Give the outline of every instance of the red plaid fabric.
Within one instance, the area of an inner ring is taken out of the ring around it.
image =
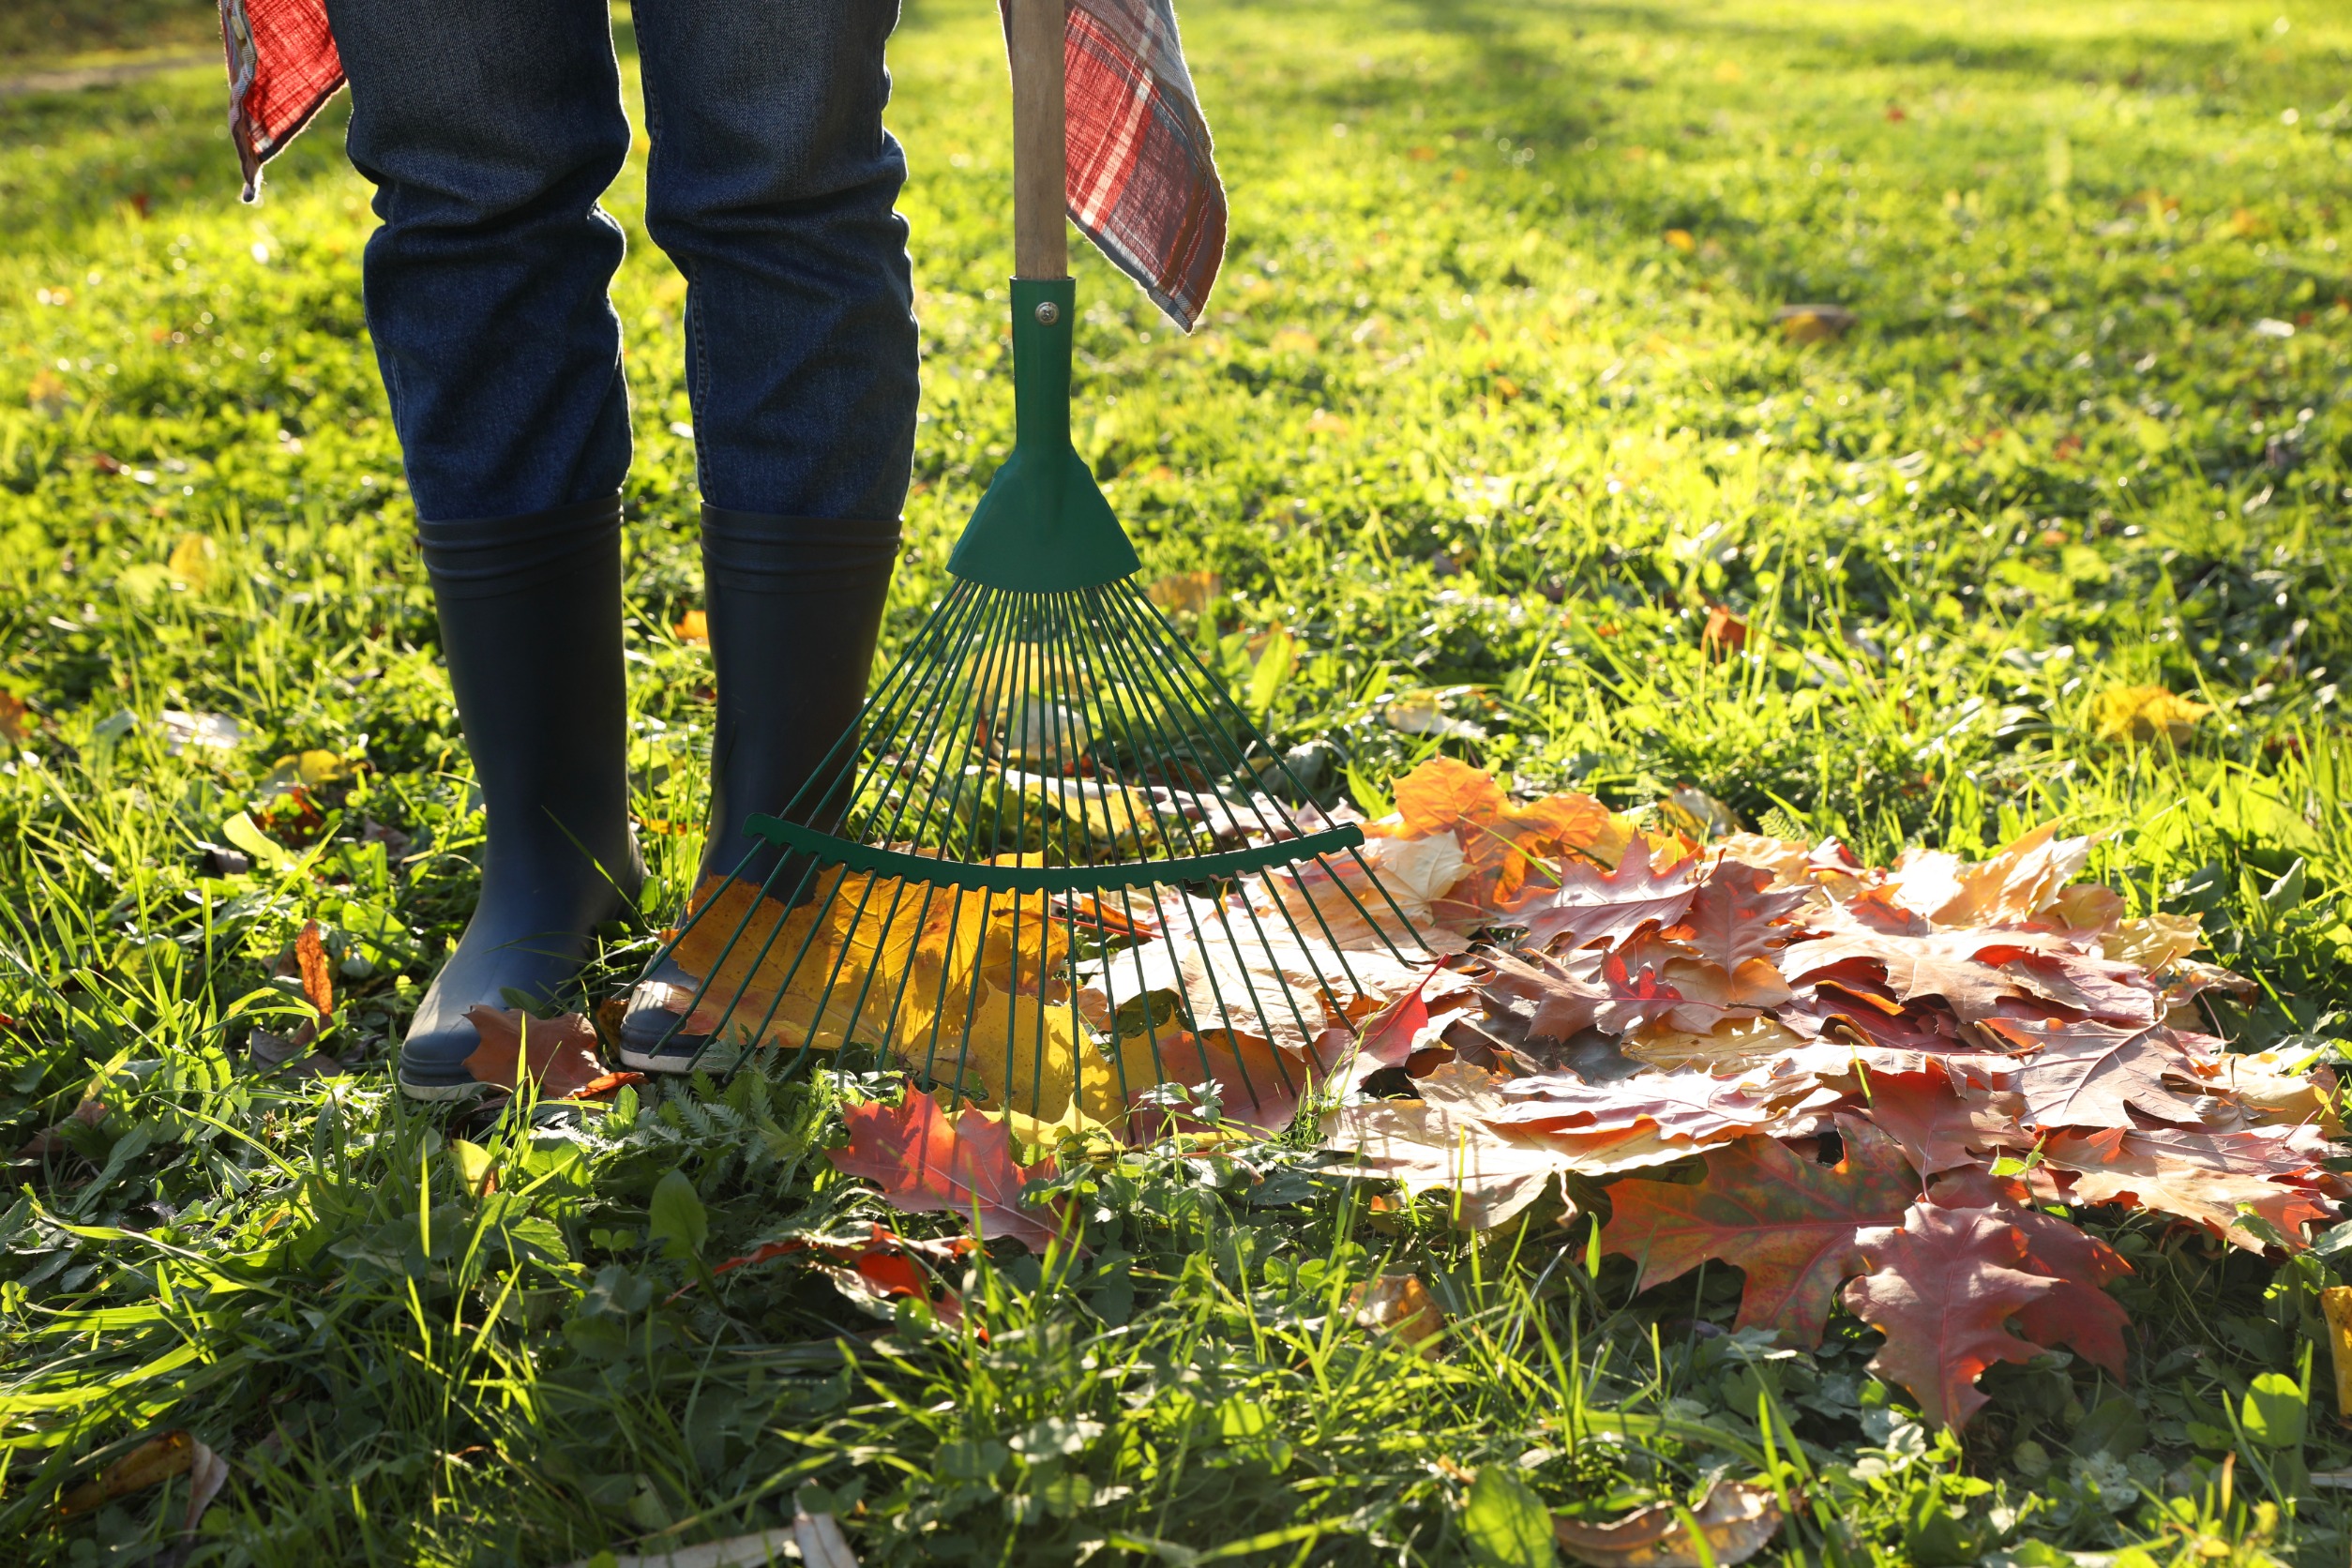
[[[1188,332],[1196,323],[1221,267],[1229,213],[1209,135],[1185,63],[1170,0],[1069,0],[1065,28],[1067,204],[1069,218],[1177,324]]]
[[[230,128],[244,176],[244,199],[249,203],[258,197],[263,165],[298,133],[343,83],[343,72],[322,0],[219,0],[230,83]]]
[[[1174,321],[1188,331],[1195,325],[1220,268],[1227,230],[1227,206],[1206,125],[1185,64],[1170,0],[1069,0],[1065,28],[1067,204],[1070,219]],[[263,165],[298,133],[344,81],[322,0],[219,0],[230,78],[230,126],[244,174],[246,201],[258,196]]]

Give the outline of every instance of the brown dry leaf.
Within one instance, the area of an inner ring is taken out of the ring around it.
[[[1343,949],[1374,948],[1392,942],[1406,946],[1417,932],[1438,952],[1455,952],[1468,947],[1467,935],[1438,923],[1435,907],[1470,871],[1470,864],[1454,834],[1435,834],[1420,837],[1370,837],[1357,851],[1273,870],[1248,883],[1250,904],[1272,919],[1286,913],[1302,928]]]
[[[2229,1052],[2219,1057],[2214,1087],[2233,1100],[2257,1124],[2290,1125],[2314,1123],[2334,1137],[2343,1131],[2336,1110],[2336,1073],[2330,1067],[2308,1067],[2309,1054],[2270,1050],[2249,1053]]]
[[[1987,1031],[2030,1053],[2016,1080],[2027,1103],[2021,1120],[2034,1128],[2130,1128],[2137,1125],[2133,1109],[2158,1120],[2195,1124],[2202,1120],[2196,1099],[2169,1086],[2167,1078],[2195,1082],[2203,1077],[2202,1065],[2184,1049],[2180,1036],[2162,1026],[2146,1029],[2108,1025],[2088,1019],[2075,1021],[1998,1018],[1985,1022]]]
[[[2058,838],[2055,820],[2036,827],[1981,863],[1959,866],[1954,874],[1957,889],[1952,897],[1927,912],[1939,927],[1974,927],[2030,921],[2053,903],[2087,865],[2096,837]]]
[[[1870,1082],[1869,1113],[1874,1123],[1901,1146],[1915,1168],[1927,1177],[1946,1170],[1973,1168],[1998,1152],[2031,1149],[2034,1140],[2017,1123],[2025,1108],[2024,1096],[2003,1090],[1984,1090],[1966,1083],[1947,1063],[1930,1059],[1909,1072],[1873,1072]]]
[[[686,611],[671,630],[681,641],[707,645],[710,641],[707,612],[698,609]]]
[[[113,1500],[189,1471],[203,1447],[187,1431],[174,1429],[153,1437],[115,1460],[100,1475],[67,1492],[60,1504],[60,1512],[69,1516],[90,1512]]]
[[[1324,1146],[1357,1155],[1360,1163],[1329,1173],[1395,1180],[1410,1193],[1450,1188],[1459,1195],[1455,1217],[1468,1229],[1485,1229],[1504,1223],[1538,1199],[1554,1175],[1572,1170],[1596,1175],[1668,1163],[1692,1152],[1689,1143],[1668,1144],[1650,1131],[1606,1134],[1580,1141],[1522,1134],[1493,1124],[1506,1108],[1498,1092],[1507,1079],[1464,1063],[1443,1064],[1417,1083],[1422,1099],[1350,1105],[1324,1115]]]
[[[1749,629],[1747,623],[1724,605],[1710,606],[1702,630],[1702,645],[1711,656],[1721,657],[1741,652],[1746,643]]]
[[[1806,1038],[1768,1016],[1723,1018],[1704,1033],[1676,1028],[1669,1020],[1629,1033],[1620,1047],[1625,1055],[1663,1071],[1696,1069],[1720,1076],[1740,1073],[1770,1062],[1790,1050],[1807,1045]]]
[[[2060,1132],[2043,1144],[2049,1164],[2077,1172],[2067,1192],[2075,1204],[2122,1203],[2186,1218],[2235,1245],[2259,1254],[2269,1243],[2241,1224],[2241,1213],[2252,1212],[2292,1243],[2300,1241],[2305,1224],[2327,1217],[2330,1210],[2314,1185],[2293,1181],[2308,1175],[2332,1186],[2331,1173],[2314,1168],[2309,1144],[2243,1133],[2216,1135],[2161,1129],[2147,1133],[2112,1129],[2101,1133]]]
[[[307,921],[296,940],[294,953],[304,994],[322,1020],[331,1017],[334,1010],[332,977],[319,925],[314,921]]]
[[[2160,740],[2178,747],[2192,740],[2197,720],[2212,711],[2211,706],[2177,695],[2162,686],[2114,686],[2101,693],[2093,703],[2093,726],[2100,739],[2129,744],[2149,744]]]
[[[1719,858],[1705,871],[1688,911],[1670,935],[1689,944],[1702,959],[1728,971],[1766,955],[1795,934],[1783,921],[1810,902],[1808,892],[1798,888],[1775,889],[1775,872],[1734,859]]]
[[[1348,1304],[1358,1327],[1392,1332],[1425,1359],[1435,1359],[1440,1351],[1446,1317],[1418,1275],[1410,1274],[1385,1274],[1357,1286],[1351,1292]]]
[[[27,721],[29,708],[25,701],[14,693],[0,688],[0,737],[12,744],[22,743],[30,727]]]
[[[1978,1022],[1999,1015],[2003,1003],[2025,993],[2020,981],[1997,966],[2006,959],[2034,951],[2071,951],[2063,938],[2040,932],[1956,930],[1912,936],[1868,926],[1840,905],[1811,923],[1824,934],[1790,944],[1775,957],[1780,971],[1797,984],[1855,957],[1873,960],[1882,968],[1894,1000],[1907,1003],[1930,997],[1942,998],[1964,1021]]]
[[[1221,577],[1213,571],[1200,570],[1169,574],[1154,580],[1146,590],[1148,598],[1165,611],[1204,614],[1223,588]]]
[[[464,1064],[477,1081],[518,1090],[526,1077],[535,1083],[542,1099],[565,1099],[580,1094],[606,1074],[596,1054],[597,1039],[594,1026],[581,1015],[570,1014],[552,1019],[535,1019],[520,1009],[499,1009],[478,1004],[467,1010],[466,1017],[475,1027],[479,1043]]]
[[[1683,858],[1655,868],[1648,844],[1638,840],[1629,844],[1615,868],[1605,872],[1581,863],[1563,864],[1556,885],[1533,888],[1507,910],[1511,919],[1529,927],[1529,941],[1537,946],[1614,944],[1626,941],[1646,926],[1671,927],[1681,922],[1692,908],[1697,885],[1694,861]]]
[[[2158,913],[2121,921],[2100,940],[2100,951],[2106,959],[2135,966],[2150,973],[2168,969],[2204,945],[2200,915]]]
[[[1555,1533],[1559,1546],[1576,1560],[1602,1568],[1726,1568],[1759,1553],[1781,1527],[1782,1514],[1775,1493],[1768,1486],[1744,1482],[1719,1482],[1687,1514],[1668,1504],[1654,1504],[1603,1525],[1556,1519]],[[1699,1538],[1695,1541],[1691,1527],[1695,1523]]]
[[[1792,1115],[1823,1110],[1844,1098],[1805,1077],[1768,1083],[1717,1078],[1702,1072],[1644,1073],[1605,1083],[1590,1083],[1571,1074],[1540,1075],[1515,1080],[1501,1090],[1503,1108],[1488,1115],[1492,1126],[1518,1134],[1543,1134],[1555,1142],[1647,1133],[1692,1151],[1696,1147],[1771,1129]]]
[[[1793,344],[1809,344],[1841,338],[1860,320],[1854,311],[1843,307],[1830,304],[1802,304],[1780,307],[1773,316],[1786,340]]]

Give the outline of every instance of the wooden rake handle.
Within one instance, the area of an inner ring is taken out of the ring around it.
[[[1013,92],[1015,191],[1015,277],[1026,279],[1059,279],[1068,277],[1068,250],[1064,219],[1066,184],[1064,47],[1065,0],[1009,0],[1008,49]]]

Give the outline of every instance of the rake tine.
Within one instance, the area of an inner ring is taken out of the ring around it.
[[[1174,647],[1202,678],[1202,689],[1246,727],[1248,720],[1218,682],[1211,675],[1189,645],[1147,597],[1131,593],[1124,596],[1139,612],[1165,632],[1167,644]],[[1379,891],[1398,923],[1425,955],[1435,956],[1357,850],[1347,851],[1372,887]],[[1334,883],[1399,962],[1408,962],[1380,924],[1334,874]],[[1277,764],[1286,779],[1303,798],[1312,798],[1289,769],[1288,764],[1277,759]]]
[[[822,908],[812,919],[809,927],[784,974],[777,982],[776,993],[752,1032],[748,1048],[756,1048],[774,1018],[824,923],[824,913],[830,911],[846,882],[846,876],[837,875],[828,892]],[[791,909],[796,907],[819,864],[810,857],[802,882],[795,890],[793,901],[777,920],[752,962],[751,972],[756,974],[763,965],[776,937],[781,934]],[[820,998],[812,1022],[802,1041],[800,1053],[803,1057],[811,1049],[823,1023],[825,1009],[830,1000],[831,981]],[[894,719],[892,729],[884,733],[884,740],[895,739],[897,726],[912,709],[909,707]],[[943,684],[952,665],[935,666],[932,672]],[[985,596],[976,595],[972,597],[974,615],[986,608]],[[852,917],[850,937],[854,937],[864,906],[862,900],[858,915]],[[779,863],[778,870],[793,857],[789,856]],[[848,952],[848,942],[845,938],[842,956]],[[795,802],[807,787],[805,783],[802,792],[795,794]],[[731,1017],[734,1003],[731,1002],[728,1017]],[[840,956],[837,956],[836,970],[837,975]],[[869,895],[872,884],[869,879],[866,888]],[[938,710],[935,706],[928,711],[935,716]],[[919,686],[909,689],[922,689]]]

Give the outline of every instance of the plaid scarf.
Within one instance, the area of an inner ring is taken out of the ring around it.
[[[1208,132],[1184,57],[1171,0],[1069,0],[1065,26],[1067,208],[1070,219],[1180,326],[1191,330],[1215,280],[1227,234],[1227,206]],[[230,126],[244,174],[245,200],[258,198],[263,166],[296,135],[344,81],[323,0],[219,0],[230,82]]]

